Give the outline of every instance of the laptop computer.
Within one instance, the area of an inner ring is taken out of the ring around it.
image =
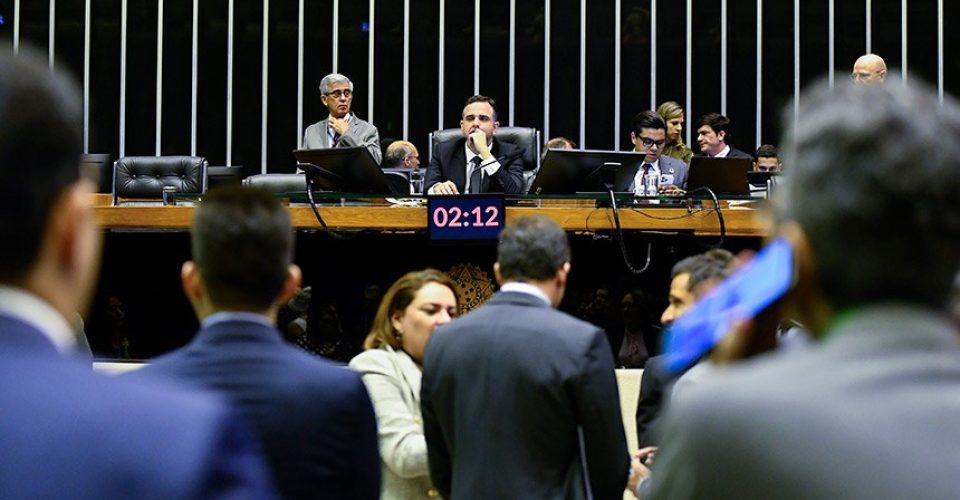
[[[572,150],[550,149],[541,161],[541,167],[529,190],[530,195],[542,195],[606,192],[611,185],[615,191],[623,191],[643,161],[644,157],[643,153],[599,150]]]
[[[706,187],[710,189],[718,196],[748,196],[750,193],[748,181],[748,173],[752,167],[751,159],[729,158],[718,158],[695,156],[691,160],[686,189],[689,192],[699,188]]]

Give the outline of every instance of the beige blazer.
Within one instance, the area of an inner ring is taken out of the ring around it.
[[[382,463],[382,500],[421,499],[435,498],[439,496],[429,477],[426,442],[423,433],[420,404],[421,369],[407,353],[386,346],[366,351],[351,359],[350,367],[360,372],[373,403],[378,423],[379,444]]]

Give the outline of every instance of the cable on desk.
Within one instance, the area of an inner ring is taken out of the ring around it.
[[[723,244],[725,240],[725,222],[721,208],[716,195],[709,187],[703,186],[687,192],[687,194],[703,191],[709,194],[714,205],[714,209],[717,214],[719,223],[720,235],[719,241],[713,245],[713,248],[720,248]]]
[[[647,245],[646,260],[643,268],[638,270],[634,268],[628,256],[619,217],[619,213],[616,202],[616,198],[612,187],[609,191],[616,229],[616,233],[619,245],[624,262],[629,271],[635,275],[639,275],[646,271],[649,267],[651,260],[652,242],[648,240]]]
[[[313,195],[313,191],[315,187],[315,183],[311,178],[311,176],[306,176],[307,188],[307,193],[310,206],[318,222],[321,226],[324,232],[339,240],[348,240],[356,237],[360,233],[352,233],[350,234],[330,229],[324,221],[317,208]]]

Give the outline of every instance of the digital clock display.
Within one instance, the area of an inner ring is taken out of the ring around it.
[[[504,224],[504,199],[502,195],[492,195],[483,194],[479,195],[428,196],[427,225],[431,240],[450,240],[465,239],[469,240],[490,239],[496,239]]]

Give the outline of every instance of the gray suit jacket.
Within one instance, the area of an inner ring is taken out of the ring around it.
[[[660,179],[660,185],[663,186],[671,184],[679,187],[685,189],[687,181],[689,166],[682,161],[662,154],[659,159]],[[634,182],[636,174],[643,163],[619,169],[616,176],[615,183],[615,191],[634,191]]]
[[[652,498],[677,499],[701,498],[722,499],[955,499],[960,493],[960,452],[960,348],[956,328],[938,312],[907,306],[862,308],[841,323],[821,343],[800,351],[769,355],[725,370],[674,398],[665,419],[663,438],[654,465]]]
[[[372,400],[377,418],[380,452],[383,464],[382,471],[383,484],[381,500],[427,499],[435,497],[436,492],[430,480],[427,459],[427,445],[424,437],[420,405],[421,369],[405,351],[385,347],[363,351],[351,360],[350,367],[360,372]]]
[[[374,160],[379,165],[382,161],[382,154],[379,140],[378,129],[370,123],[360,119],[351,113],[352,119],[346,133],[341,138],[336,147],[350,147],[363,146],[367,148]],[[332,147],[328,132],[328,119],[324,119],[309,126],[306,130],[303,142],[303,149],[326,149]]]
[[[586,462],[593,499],[622,498],[627,476],[628,459],[614,368],[606,336],[601,329],[553,309],[533,295],[517,292],[500,292],[483,305],[467,315],[437,329],[426,347],[421,397],[431,476],[444,498],[468,499],[475,498],[569,499],[585,497],[587,488],[580,459]],[[578,426],[583,432],[583,456],[578,443]]]

